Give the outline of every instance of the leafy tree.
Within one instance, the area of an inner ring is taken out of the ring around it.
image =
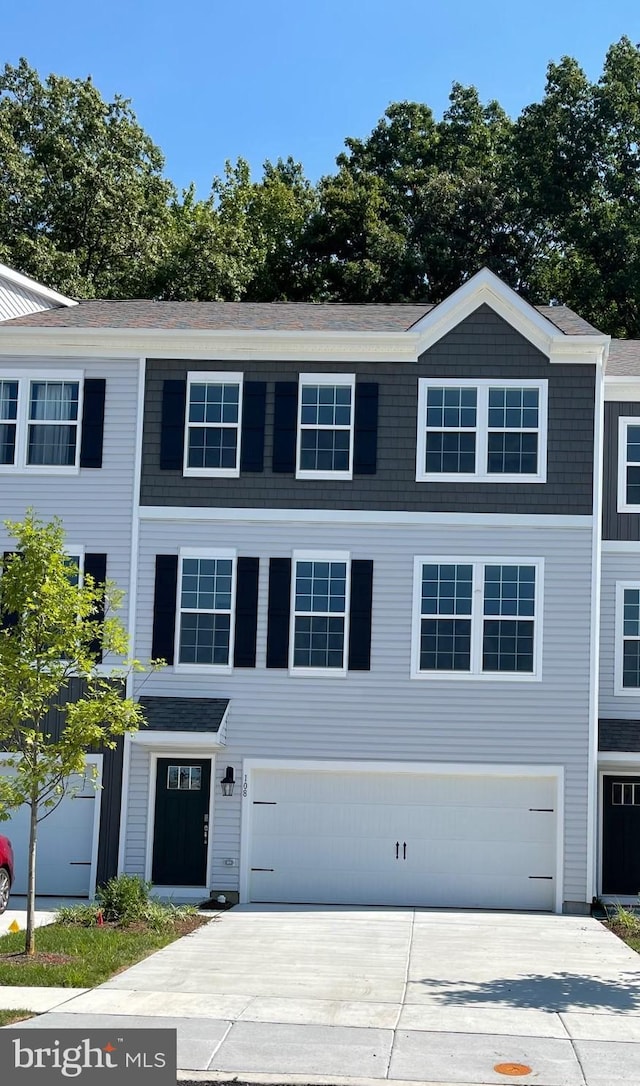
[[[0,78],[0,259],[65,293],[79,297],[127,297],[145,295],[150,271],[154,269],[164,249],[168,202],[175,192],[171,183],[162,177],[163,155],[138,123],[128,100],[116,95],[112,102],[105,102],[90,78],[74,80],[51,74],[44,82],[23,58],[16,67],[6,64]]]
[[[30,511],[23,522],[5,524],[17,550],[4,558],[0,586],[0,614],[4,622],[0,635],[0,751],[11,772],[0,775],[0,820],[8,818],[10,810],[27,803],[30,811],[26,944],[25,952],[35,953],[34,917],[36,886],[36,853],[38,824],[58,805],[68,788],[71,776],[85,773],[85,753],[93,747],[114,748],[118,737],[143,723],[139,705],[123,695],[123,683],[128,670],[141,668],[135,660],[99,673],[96,667],[100,645],[105,654],[116,660],[126,659],[128,647],[127,631],[112,610],[120,604],[121,594],[112,584],[97,585],[88,574],[80,584],[64,548],[64,533],[59,519],[45,525]],[[47,731],[47,719],[52,707],[65,718],[63,728]],[[84,693],[74,701],[70,691],[71,679],[81,678]]]
[[[155,292],[158,297],[179,300],[238,300],[265,301],[295,299],[308,296],[309,288],[305,265],[301,261],[301,239],[316,201],[315,190],[304,177],[301,166],[292,160],[265,163],[261,181],[252,180],[248,163],[240,158],[235,164],[226,162],[224,176],[214,178],[210,195],[206,200],[197,201],[193,186],[184,192],[181,200],[175,198],[170,205],[166,252],[155,281]]]

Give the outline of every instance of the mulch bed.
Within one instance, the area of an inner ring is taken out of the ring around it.
[[[76,960],[75,956],[63,955],[53,953],[37,952],[33,955],[29,955],[24,952],[15,952],[10,954],[4,954],[0,955],[0,961],[9,965],[15,966],[28,965],[59,965],[68,964]]]

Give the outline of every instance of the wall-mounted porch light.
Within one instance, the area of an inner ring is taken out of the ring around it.
[[[233,767],[229,766],[226,769],[225,775],[220,782],[222,790],[223,796],[229,797],[233,795],[233,791],[235,782]]]

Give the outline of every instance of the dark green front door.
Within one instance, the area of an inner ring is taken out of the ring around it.
[[[153,884],[171,886],[206,886],[211,764],[210,759],[162,758],[157,763],[152,880]]]
[[[616,776],[604,776],[603,813],[603,883],[602,890],[604,894],[637,895],[640,891],[640,777]]]

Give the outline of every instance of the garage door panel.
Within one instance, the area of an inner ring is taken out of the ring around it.
[[[99,795],[90,779],[79,777],[70,780],[70,788],[78,791],[65,795],[58,806],[39,823],[36,852],[36,891],[38,895],[69,896],[88,896],[90,888],[96,806],[99,801]],[[28,806],[24,806],[12,812],[10,820],[0,823],[0,832],[10,838],[13,846],[15,863],[14,895],[24,895],[27,891],[29,826],[30,812]],[[1,767],[0,772],[7,772],[6,767]]]
[[[553,909],[555,902],[556,842],[556,781],[552,778],[472,774],[412,774],[260,770],[254,772],[254,795],[263,800],[252,804],[250,900],[360,904]]]

